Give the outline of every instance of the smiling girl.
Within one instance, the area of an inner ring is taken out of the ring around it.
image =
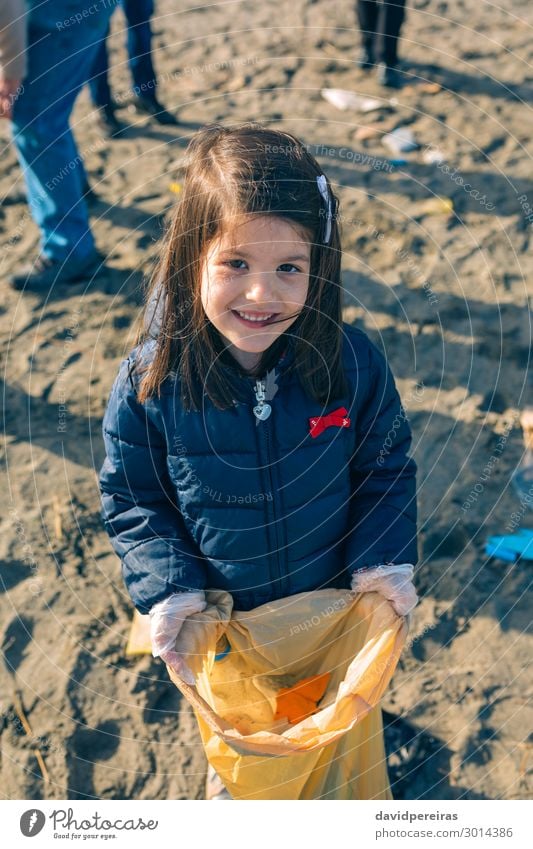
[[[207,588],[231,593],[235,610],[248,610],[273,600],[328,587],[379,591],[405,616],[417,602],[412,580],[416,551],[415,465],[408,455],[410,430],[386,360],[364,333],[341,322],[341,251],[336,198],[316,161],[294,136],[255,125],[233,127],[210,126],[196,134],[188,147],[183,190],[173,216],[149,297],[139,344],[122,364],[104,418],[105,461],[100,476],[104,518],[113,546],[121,559],[125,583],[138,611],[151,614],[153,652],[187,680],[188,668],[174,648],[184,618],[204,609]],[[392,427],[396,438],[382,450]]]

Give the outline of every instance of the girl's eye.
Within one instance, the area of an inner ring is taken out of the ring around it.
[[[279,266],[279,270],[283,272],[284,273],[301,273],[301,269],[294,265],[290,263],[286,263]]]
[[[240,259],[234,259],[226,262],[225,264],[232,268],[237,269],[239,269],[247,266],[244,260]]]

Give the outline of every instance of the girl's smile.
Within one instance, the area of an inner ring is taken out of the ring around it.
[[[275,320],[279,314],[275,313],[256,313],[249,310],[232,310],[233,315],[241,321],[241,322],[247,326],[258,326],[262,327]]]
[[[284,219],[274,216],[251,216],[229,233],[224,233],[210,244],[203,264],[201,286],[201,300],[207,317],[227,342],[232,355],[245,368],[251,370],[257,365],[263,352],[296,320],[306,302],[309,284],[310,258],[310,243],[297,228]]]

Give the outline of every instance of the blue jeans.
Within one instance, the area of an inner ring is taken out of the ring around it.
[[[92,66],[100,43],[108,28],[110,15],[115,7],[114,0],[95,0],[90,7],[76,0],[30,0],[27,4],[28,68],[23,91],[13,105],[13,138],[26,183],[31,214],[41,230],[41,251],[45,256],[61,261],[88,257],[95,249],[82,190],[86,180],[84,166],[69,125],[69,120],[77,95],[90,78]],[[82,18],[81,12],[90,9],[96,10]]]
[[[128,28],[127,35],[128,64],[132,78],[134,94],[155,99],[157,82],[152,60],[151,47],[152,36],[150,19],[154,11],[154,5],[153,0],[121,0]],[[92,70],[92,77],[89,84],[93,103],[100,107],[110,105],[112,97],[108,78],[109,66],[106,37],[101,43]]]

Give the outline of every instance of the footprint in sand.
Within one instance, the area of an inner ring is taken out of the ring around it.
[[[33,626],[33,620],[22,616],[12,620],[5,631],[2,646],[2,652],[6,669],[10,672],[15,672],[20,665],[25,655],[26,649],[32,640]]]
[[[95,791],[94,774],[97,762],[107,761],[114,756],[118,749],[121,741],[119,724],[112,720],[108,720],[93,728],[77,727],[67,744],[68,794],[68,799],[99,798],[99,794]]]

